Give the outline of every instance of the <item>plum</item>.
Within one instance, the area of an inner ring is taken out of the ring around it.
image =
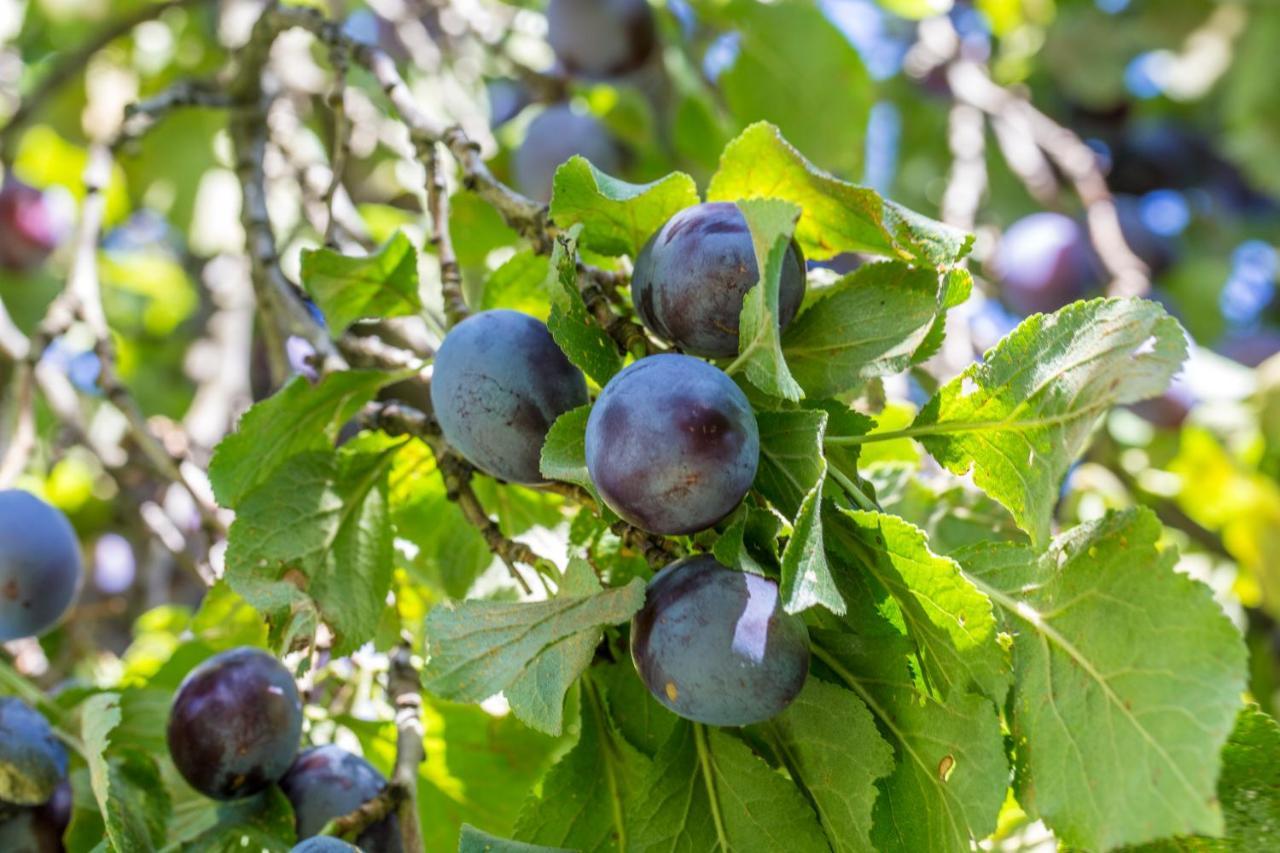
[[[38,806],[18,809],[6,816],[0,818],[0,849],[8,853],[62,853],[65,849],[62,838],[70,822],[73,800],[70,782],[64,779],[55,789],[48,801]]]
[[[75,532],[67,518],[60,511],[25,491],[0,490],[0,642],[42,634],[50,629],[64,616],[76,597],[83,575],[81,555]]]
[[[454,326],[437,352],[431,386],[431,401],[437,419],[448,442],[479,469],[499,479],[524,484],[544,483],[539,466],[541,449],[549,428],[561,414],[588,402],[586,382],[582,374],[560,350],[544,323],[518,312],[500,309],[479,313]]]
[[[317,836],[304,840],[291,849],[291,853],[352,853],[360,849],[348,843],[332,836]]]
[[[735,204],[720,202],[697,205],[677,213],[646,243],[636,260],[631,292],[638,315],[647,328],[663,339],[692,354],[712,358],[735,356],[739,350],[739,319],[745,294],[758,283],[759,275],[751,235],[741,210]],[[797,313],[805,293],[805,262],[799,247],[793,242],[783,261],[779,295],[779,324],[784,330]]]
[[[1019,219],[1005,231],[992,260],[992,266],[1005,302],[1010,309],[1022,315],[1051,312],[1081,298],[1101,281],[1100,267],[1091,247],[1085,229],[1074,219],[1059,213],[1041,212]]]
[[[657,43],[657,32],[653,11],[646,0],[550,0],[547,10],[548,40],[561,65],[571,74],[591,78],[602,78],[619,76],[640,68],[652,53]]]
[[[10,175],[0,185],[0,267],[15,271],[26,271],[40,265],[64,238],[67,230],[66,223],[44,192]]]
[[[513,167],[516,184],[524,194],[538,201],[550,202],[553,192],[554,176],[559,166],[577,154],[584,157],[598,169],[609,174],[617,174],[623,167],[623,151],[602,123],[592,115],[576,112],[569,104],[561,103],[547,107],[529,124],[524,139],[514,155]]]
[[[46,803],[66,776],[68,765],[67,753],[44,717],[27,703],[17,697],[0,697],[0,800],[15,805],[34,806]]]
[[[170,712],[167,733],[168,746],[176,768],[193,788],[214,799],[229,800],[252,796],[281,778],[297,755],[302,728],[302,704],[291,673],[275,658],[258,648],[242,647],[213,656],[190,672],[180,686]]]
[[[772,579],[727,569],[710,556],[702,555],[677,561],[660,572],[648,585],[645,605],[631,621],[631,653],[638,673],[656,700],[683,718],[714,725],[747,725],[767,720],[784,710],[800,692],[807,678],[810,658],[808,631],[801,616],[786,613],[781,607],[778,587]]]
[[[386,779],[366,760],[335,745],[326,745],[309,749],[300,754],[280,782],[280,787],[291,802],[295,811],[298,837],[304,839],[312,837],[331,820],[349,814],[374,797],[386,786]],[[380,853],[402,853],[398,818],[393,814],[365,830],[357,839],[357,845],[363,849]]]
[[[588,474],[603,500],[624,519],[650,532],[667,535],[690,533],[709,528],[732,512],[749,490],[759,462],[758,424],[745,394],[719,369],[693,357],[675,354],[660,354],[641,359],[621,371],[605,387],[588,418],[585,445]]]

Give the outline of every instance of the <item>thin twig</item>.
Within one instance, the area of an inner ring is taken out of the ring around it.
[[[470,313],[464,297],[461,269],[454,249],[450,232],[448,194],[444,175],[440,162],[438,146],[432,142],[426,150],[425,164],[427,175],[427,201],[432,230],[430,241],[435,246],[439,265],[445,313],[451,327],[467,317]]]
[[[345,110],[345,94],[348,65],[348,53],[344,44],[336,44],[330,47],[330,61],[334,75],[333,87],[328,97],[328,104],[333,117],[333,139],[331,149],[331,179],[323,198],[323,204],[328,212],[324,235],[325,246],[336,246],[335,238],[337,222],[335,203],[338,191],[341,186],[349,144],[350,125]]]

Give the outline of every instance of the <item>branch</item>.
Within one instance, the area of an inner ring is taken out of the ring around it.
[[[430,241],[436,248],[440,271],[443,297],[446,319],[451,327],[467,317],[470,313],[464,297],[461,270],[452,242],[449,224],[449,200],[443,172],[440,167],[438,146],[432,142],[426,152],[425,163],[427,178],[428,211],[432,229]]]
[[[396,710],[397,739],[395,764],[388,784],[373,798],[348,815],[332,820],[321,829],[319,835],[354,837],[369,827],[385,819],[394,811],[398,811],[402,845],[405,851],[424,850],[417,810],[417,782],[421,763],[425,760],[424,731],[421,714],[420,676],[412,660],[411,648],[402,644],[391,656],[387,690],[388,696]]]
[[[156,4],[142,6],[108,24],[85,40],[73,51],[64,54],[41,79],[24,99],[0,133],[0,163],[8,164],[12,161],[19,133],[49,99],[74,78],[88,63],[97,52],[143,23],[156,19],[171,9],[203,3],[207,0],[168,0]]]
[[[1123,235],[1116,207],[1095,153],[1073,132],[1058,124],[1027,101],[995,83],[981,65],[967,60],[956,60],[949,67],[948,80],[957,99],[979,109],[997,119],[1023,124],[1029,131],[1034,141],[1068,178],[1085,207],[1090,236],[1101,259],[1113,279],[1108,289],[1111,295],[1142,296],[1150,291],[1149,270],[1130,248]]]

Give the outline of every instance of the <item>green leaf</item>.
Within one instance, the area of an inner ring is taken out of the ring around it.
[[[577,244],[572,233],[557,235],[550,266],[557,279],[558,285],[547,325],[554,339],[568,359],[602,387],[622,368],[622,358],[614,341],[589,312],[578,287]]]
[[[647,240],[675,213],[699,203],[696,185],[691,177],[683,173],[672,173],[659,180],[643,185],[630,184],[601,172],[582,156],[575,156],[557,169],[554,181],[554,192],[550,208],[552,221],[563,230],[577,224],[583,225],[582,244],[590,250],[605,255],[628,255],[634,258]]]
[[[997,628],[990,601],[964,576],[955,560],[932,553],[923,532],[901,518],[876,512],[844,510],[832,516],[832,538],[841,550],[859,563],[897,601],[905,627],[922,655],[925,673],[944,698],[976,687],[996,702],[1003,699],[1009,683],[1008,665],[996,640]]]
[[[781,591],[784,609],[794,614],[819,604],[838,614],[845,613],[845,605],[835,585],[826,557],[821,516],[821,508],[827,465],[823,453],[823,442],[828,416],[824,411],[795,410],[757,413],[761,450],[755,486],[781,512],[792,521],[793,530],[782,556]]]
[[[484,601],[446,602],[438,605],[428,614],[426,628],[430,657],[423,673],[424,686],[435,695],[455,700],[478,702],[507,688],[543,652],[567,636],[626,621],[643,605],[645,583],[635,578],[629,585],[592,595],[567,597],[528,603]]]
[[[909,367],[939,314],[938,277],[931,268],[913,268],[901,263],[880,263],[863,266],[828,290],[789,326],[783,339],[783,351],[797,381],[809,396],[830,397],[857,388],[870,378],[895,374]]]
[[[277,786],[273,785],[262,793],[245,799],[218,804],[214,811],[216,823],[182,845],[183,853],[241,853],[248,850],[258,853],[287,853],[296,841],[294,810],[289,800]]]
[[[553,848],[536,845],[496,837],[464,823],[460,832],[459,853],[574,853],[574,851],[561,848]]]
[[[647,757],[655,756],[670,736],[680,719],[656,701],[640,679],[627,655],[622,661],[612,664],[599,664],[592,668],[590,676],[604,687],[604,696],[611,719],[625,739]]]
[[[521,720],[533,728],[554,735],[562,732],[564,699],[567,691],[591,663],[603,632],[598,626],[571,634],[549,646],[536,656],[504,691],[512,712]],[[557,596],[564,599],[581,598],[600,594],[603,590],[590,564],[583,560],[575,558],[570,560]]]
[[[639,853],[655,851],[769,851],[788,850],[802,852],[827,850],[826,842],[814,811],[794,785],[771,768],[726,731],[681,721],[654,760],[652,771],[644,787],[645,796],[638,805],[630,849]]]
[[[804,790],[815,805],[828,841],[836,853],[848,851],[871,851],[872,808],[877,798],[876,780],[889,775],[894,768],[893,750],[879,734],[872,716],[864,703],[849,691],[810,676],[804,689],[783,714],[761,726],[765,739],[777,752],[789,774]]]
[[[569,411],[559,416],[548,432],[542,451],[540,466],[541,473],[549,479],[573,483],[593,491],[594,487],[588,474],[585,457],[585,431],[592,407],[588,404]]]
[[[708,189],[708,201],[734,201],[750,198],[772,198],[790,201],[804,210],[794,234],[808,260],[824,260],[845,252],[867,252],[926,266],[941,267],[953,264],[969,253],[972,237],[880,198],[876,192],[841,180],[815,167],[784,139],[776,126],[760,121],[749,127],[724,150],[719,168]]]
[[[113,849],[122,853],[130,853],[154,850],[164,838],[170,803],[158,770],[150,757],[138,751],[123,749],[108,757],[113,732],[121,721],[120,695],[115,693],[102,693],[90,697],[81,707],[82,737],[93,792],[104,821],[107,836]]]
[[[216,448],[209,469],[210,482],[218,501],[224,507],[238,509],[241,501],[254,487],[267,481],[288,457],[305,452],[332,448],[339,427],[357,413],[382,386],[397,379],[396,375],[376,371],[350,370],[327,374],[318,384],[311,384],[305,377],[295,377],[274,395],[256,404],[243,415],[235,432],[223,439]]]
[[[346,256],[331,249],[303,250],[301,256],[301,283],[323,312],[333,334],[339,335],[355,322],[363,319],[409,316],[422,311],[417,268],[417,253],[409,239],[399,231],[375,252],[363,257]]]
[[[1084,448],[1098,419],[1112,406],[1134,402],[1163,393],[1186,356],[1186,342],[1180,326],[1157,303],[1133,299],[1100,299],[1072,304],[1054,314],[1032,316],[970,368],[939,391],[908,429],[945,468],[961,476],[973,469],[974,483],[1006,507],[1037,546],[1046,544],[1060,484],[1068,468]]]
[[[936,553],[946,555],[966,546],[996,542],[1028,543],[1029,539],[1016,525],[1007,510],[981,492],[962,483],[947,485],[944,480],[936,491],[933,485],[922,481],[915,466],[900,462],[885,462],[868,468],[867,476],[874,487],[878,504],[885,512],[902,517],[926,533],[930,549]]]
[[[1016,683],[1012,722],[1020,760],[1019,800],[1028,813],[1038,815],[1066,844],[1095,850],[1140,843],[1175,833],[1220,835],[1225,825],[1214,787],[1221,767],[1220,751],[1232,730],[1245,686],[1246,654],[1241,637],[1203,584],[1175,571],[1176,551],[1157,549],[1163,528],[1152,512],[1142,509],[1112,514],[1068,531],[1038,561],[1029,549],[1001,548],[975,549],[962,554],[978,586],[1005,612],[1006,621],[1017,629],[1012,649]],[[985,556],[998,562],[995,570],[983,565]]]
[[[551,271],[550,259],[545,255],[536,254],[532,249],[522,249],[491,273],[485,283],[481,302],[483,309],[505,308],[518,311],[545,320],[550,312],[550,300],[546,284]]]
[[[782,266],[800,210],[794,205],[774,200],[753,200],[738,204],[750,229],[758,269],[762,272],[760,280],[745,296],[740,319],[739,357],[727,371],[731,373],[743,366],[748,379],[760,389],[773,396],[798,401],[804,394],[790,373],[780,346],[779,315],[779,292]]]
[[[994,831],[1010,779],[998,715],[989,700],[974,694],[955,693],[945,701],[920,693],[911,678],[909,665],[897,637],[876,637],[872,628],[864,637],[847,633],[815,632],[815,656],[833,670],[873,713],[894,749],[897,762],[892,774],[876,783],[879,791],[873,810],[872,847],[876,850],[929,851],[965,853]],[[865,631],[871,623],[886,624],[872,612],[859,622]]]
[[[312,452],[290,457],[267,482],[246,496],[228,535],[227,577],[233,589],[260,610],[271,614],[293,608],[309,598],[336,635],[335,653],[346,653],[374,636],[385,604],[393,567],[393,541],[388,504],[388,472],[398,446],[379,452],[362,452],[345,447],[337,453]]]
[[[740,38],[735,62],[718,80],[721,91],[739,125],[762,119],[778,122],[787,136],[824,167],[843,173],[852,172],[861,164],[867,118],[874,99],[874,87],[856,49],[814,3],[783,3],[771,5],[740,1],[731,7]]]
[[[608,717],[602,691],[589,676],[583,683],[583,701],[581,732],[577,745],[551,769],[543,781],[540,795],[526,801],[516,826],[516,837],[533,843],[583,850],[627,850],[632,812],[650,772],[651,761],[620,735]]]

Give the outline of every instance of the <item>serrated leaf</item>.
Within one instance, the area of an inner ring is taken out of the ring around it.
[[[572,634],[626,621],[643,605],[645,584],[638,578],[626,586],[588,596],[557,598],[546,601],[522,603],[486,601],[447,602],[436,606],[428,616],[426,627],[430,658],[422,674],[425,687],[434,694],[451,700],[478,702],[505,689],[547,648]]]
[[[558,736],[562,730],[565,693],[591,663],[603,632],[596,627],[571,634],[549,646],[533,659],[504,691],[513,713],[530,727]],[[603,589],[592,568],[585,560],[574,558],[568,563],[557,598],[578,598],[600,594]]]
[[[901,263],[880,263],[863,266],[828,290],[791,324],[783,337],[783,351],[797,381],[809,396],[830,397],[857,388],[871,378],[895,374],[909,367],[939,314],[937,273],[929,268],[913,268]]]
[[[628,655],[623,661],[612,664],[597,664],[591,671],[591,677],[604,687],[604,695],[610,718],[625,739],[647,757],[654,757],[666,742],[680,719],[654,699],[636,672]]]
[[[1029,813],[1038,814],[1065,843],[1094,850],[1141,843],[1174,833],[1220,835],[1224,822],[1214,791],[1221,764],[1220,751],[1232,730],[1245,685],[1246,655],[1241,637],[1203,584],[1175,571],[1176,552],[1157,550],[1162,528],[1152,512],[1142,509],[1112,514],[1068,531],[1039,560],[1023,548],[1025,570],[1017,570],[1009,547],[994,551],[1002,560],[998,572],[976,564],[972,575],[1016,630],[1013,653],[1016,684],[1012,721],[1021,767],[1019,800]]]
[[[541,794],[526,801],[516,826],[516,837],[533,843],[584,850],[628,850],[630,818],[650,771],[651,761],[622,737],[608,717],[602,690],[589,677],[583,683],[581,731],[577,745],[550,770],[543,780]]]
[[[696,185],[690,176],[678,172],[644,185],[631,184],[603,173],[582,156],[575,156],[558,168],[554,180],[554,192],[550,207],[551,219],[563,230],[577,224],[583,225],[582,244],[590,250],[605,255],[628,255],[634,258],[647,240],[675,213],[699,203]]]
[[[574,853],[574,851],[561,848],[551,848],[497,837],[476,828],[468,824],[463,824],[460,835],[458,853]]]
[[[549,479],[573,483],[590,490],[595,490],[587,470],[585,455],[585,438],[586,426],[592,407],[588,404],[569,411],[559,416],[548,432],[542,451],[540,465],[541,474]]]
[[[869,708],[895,751],[896,765],[892,773],[876,783],[879,791],[873,810],[872,846],[877,850],[927,850],[939,853],[965,853],[994,830],[1010,779],[998,715],[989,700],[974,694],[954,694],[945,701],[920,693],[912,680],[908,660],[902,653],[901,637],[876,635],[869,623],[885,624],[874,612],[863,612],[858,620],[866,635],[817,631],[814,636],[815,652]]]
[[[556,343],[574,365],[581,369],[599,385],[604,386],[622,367],[622,358],[614,341],[590,314],[578,287],[577,246],[575,237],[570,233],[557,236],[551,263],[551,274],[556,277],[557,287],[547,325]]]
[[[784,609],[796,614],[817,604],[839,614],[845,613],[845,605],[837,590],[826,558],[821,513],[824,482],[827,472],[823,443],[828,416],[824,411],[795,410],[757,413],[761,451],[755,486],[779,510],[792,521],[793,531],[782,554],[781,592]]]
[[[370,255],[360,257],[346,256],[331,249],[303,250],[301,256],[301,284],[322,311],[333,333],[338,336],[357,320],[412,315],[422,310],[417,267],[417,251],[403,232],[397,231],[387,242]]]
[[[889,775],[894,768],[893,750],[880,735],[871,714],[863,702],[852,692],[810,676],[804,689],[783,714],[761,726],[766,740],[779,754],[790,775],[801,785],[816,808],[831,849],[837,853],[848,851],[871,851],[872,808],[877,798],[876,780]]]
[[[813,809],[791,782],[775,772],[740,741],[721,730],[681,721],[655,758],[642,801],[638,804],[630,849],[639,853],[721,850],[747,853],[784,850],[802,852],[827,850],[825,839]]]
[[[82,730],[85,758],[89,770],[91,786],[100,811],[111,848],[119,853],[141,853],[154,850],[163,841],[170,804],[154,760],[137,750],[122,750],[109,757],[107,752],[112,743],[112,734],[121,721],[120,696],[115,693],[102,693],[90,697],[81,708]]]
[[[779,315],[779,294],[782,266],[800,210],[794,205],[781,201],[764,199],[740,202],[739,206],[750,230],[760,278],[744,298],[739,327],[739,355],[733,367],[743,367],[749,380],[768,395],[790,400],[799,400],[804,394],[790,372],[780,346]]]
[[[1072,304],[1054,314],[1031,316],[987,354],[984,363],[976,364],[942,388],[920,413],[910,431],[941,464],[959,476],[973,469],[974,483],[1005,506],[1037,545],[1044,545],[1049,537],[1052,512],[1065,471],[1084,448],[1097,421],[1109,408],[1162,394],[1186,356],[1186,342],[1180,326],[1157,303],[1133,299],[1100,299]]]
[[[381,452],[309,452],[289,458],[268,481],[245,498],[228,536],[227,577],[233,589],[261,611],[273,613],[294,608],[301,600],[310,599],[336,635],[335,653],[351,651],[374,635],[384,608],[393,566],[393,541],[387,497],[387,475],[398,446]]]
[[[218,443],[209,466],[210,481],[218,502],[225,507],[236,509],[249,491],[268,479],[287,458],[300,453],[331,448],[340,426],[356,414],[382,386],[396,380],[397,375],[377,371],[350,370],[330,373],[313,385],[305,377],[296,377],[275,394],[251,407],[241,418],[236,430]]]
[[[814,166],[784,139],[777,127],[766,122],[754,123],[724,149],[719,168],[708,189],[708,201],[732,201],[760,197],[786,200],[800,206],[803,212],[794,234],[808,260],[824,260],[845,252],[867,252],[926,266],[941,267],[953,264],[969,253],[972,237],[880,198],[876,192],[841,180]]]
[[[991,602],[962,573],[956,561],[930,552],[924,533],[901,518],[876,512],[843,509],[831,517],[831,538],[840,549],[861,564],[897,602],[907,631],[921,653],[926,676],[944,698],[976,687],[996,702],[1002,701],[1009,684],[1008,665],[996,640],[997,629]]]
[[[296,841],[295,818],[293,807],[288,799],[277,786],[273,785],[262,793],[245,799],[217,804],[215,824],[180,846],[184,853],[240,853],[249,849],[255,853],[287,853]]]
[[[1005,543],[1028,544],[1028,538],[1017,526],[1006,509],[978,490],[956,481],[949,485],[944,480],[937,488],[921,479],[915,466],[899,462],[887,462],[871,466],[866,475],[875,489],[878,504],[885,512],[902,517],[925,532],[931,550],[938,554],[951,555],[964,566],[964,560],[953,552],[968,547]]]

